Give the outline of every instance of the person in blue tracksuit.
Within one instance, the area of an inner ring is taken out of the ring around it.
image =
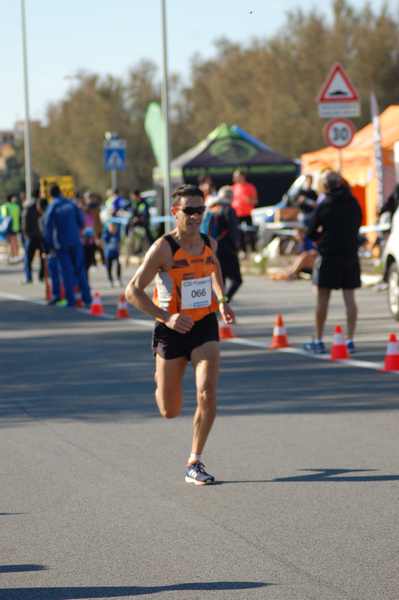
[[[75,283],[79,285],[84,303],[89,306],[92,300],[84,262],[84,254],[79,232],[84,226],[83,214],[75,204],[62,196],[58,185],[53,185],[50,190],[50,194],[53,199],[45,214],[45,239],[46,247],[50,250],[54,250],[61,267],[66,297],[68,306],[75,306]]]
[[[120,225],[114,222],[109,222],[104,225],[102,237],[104,244],[104,251],[106,263],[108,278],[112,288],[114,284],[112,272],[112,266],[115,261],[116,264],[116,271],[118,280],[121,287],[123,286],[121,268],[119,257],[120,257],[121,230]]]

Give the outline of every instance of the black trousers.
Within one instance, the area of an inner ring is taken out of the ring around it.
[[[246,254],[248,244],[250,245],[252,252],[256,252],[256,235],[255,231],[245,231],[240,226],[240,249]],[[240,225],[244,223],[250,227],[254,226],[253,225],[252,217],[249,214],[248,216],[238,217]]]
[[[226,295],[229,302],[242,284],[242,280],[239,261],[237,254],[233,251],[220,251],[218,248],[217,256],[221,266],[224,283],[228,280],[228,286],[226,290]]]
[[[25,273],[26,281],[32,281],[32,263],[34,256],[37,251],[40,253],[40,264],[39,279],[43,281],[44,275],[44,262],[42,257],[43,247],[43,243],[42,238],[38,237],[25,237],[24,245],[25,249],[24,264],[24,269]]]
[[[117,278],[121,280],[121,266],[119,260],[119,255],[115,256],[116,255],[112,255],[110,256],[106,256],[106,266],[107,270],[108,278],[110,282],[113,282],[113,277],[112,273],[113,265],[114,261],[116,264],[116,268]]]

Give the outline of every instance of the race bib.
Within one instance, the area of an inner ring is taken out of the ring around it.
[[[183,280],[181,286],[182,309],[191,309],[208,307],[211,303],[212,289],[211,277],[203,277],[203,278]]]

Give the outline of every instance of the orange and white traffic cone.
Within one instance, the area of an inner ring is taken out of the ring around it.
[[[221,340],[226,339],[231,339],[235,337],[234,335],[233,328],[231,324],[227,324],[221,321],[220,323],[219,321],[219,337]]]
[[[330,356],[331,360],[345,360],[349,358],[348,350],[345,341],[341,326],[336,326],[332,344]]]
[[[118,319],[122,319],[129,318],[128,306],[126,300],[124,293],[121,293],[119,299],[116,314],[116,318]]]
[[[395,334],[391,333],[389,336],[389,338],[387,346],[387,350],[384,362],[384,371],[399,371],[399,343]]]
[[[90,310],[90,314],[93,316],[102,316],[104,313],[104,311],[99,292],[96,292],[93,299]]]
[[[77,286],[76,286],[74,291],[75,295],[75,307],[78,308],[83,308],[84,306],[83,300],[81,294],[80,288]]]
[[[270,348],[275,349],[285,348],[289,346],[288,337],[284,323],[283,317],[281,314],[278,314],[275,320],[275,324],[273,330],[272,342]]]

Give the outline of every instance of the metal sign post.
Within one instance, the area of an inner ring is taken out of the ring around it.
[[[24,91],[25,105],[24,139],[25,169],[25,178],[26,198],[29,202],[32,198],[32,170],[31,147],[29,100],[29,86],[28,69],[27,46],[26,21],[25,0],[21,0],[21,20],[22,32],[23,54]]]
[[[161,166],[163,169],[164,191],[164,213],[165,217],[169,217],[170,213],[171,186],[170,163],[170,140],[169,117],[169,103],[168,80],[168,66],[167,43],[166,3],[166,0],[161,0],[162,35],[163,60],[162,64],[163,68],[162,93],[162,108],[165,146],[164,151],[164,160]],[[165,232],[170,231],[170,225],[169,220],[165,220]]]
[[[117,188],[117,171],[113,169],[111,172],[111,188],[114,192]]]

